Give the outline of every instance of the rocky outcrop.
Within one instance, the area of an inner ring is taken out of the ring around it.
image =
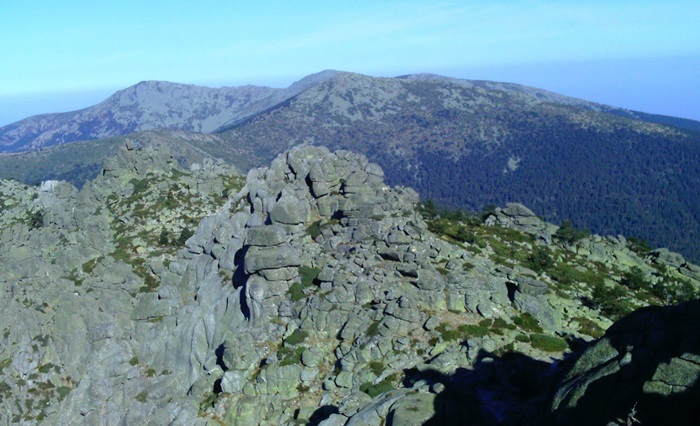
[[[659,267],[652,258],[642,260],[626,248],[624,241],[593,237],[576,247],[557,248],[544,237],[557,231],[521,206],[511,205],[492,216],[492,226],[463,229],[464,241],[430,233],[416,206],[419,197],[412,189],[385,186],[381,168],[355,153],[308,146],[295,148],[275,159],[269,167],[251,170],[245,179],[221,161],[207,160],[182,170],[164,145],[144,146],[129,141],[115,158],[107,161],[100,176],[80,191],[62,182],[46,182],[37,188],[0,180],[0,259],[3,263],[0,335],[0,422],[67,424],[295,424],[399,424],[442,423],[515,424],[522,420],[543,420],[546,399],[566,355],[586,343],[607,319],[578,300],[591,294],[584,281],[604,266],[584,264],[594,242],[611,259],[626,257],[652,271]],[[691,265],[684,263],[664,271],[674,280]],[[522,253],[541,253],[536,263]],[[619,276],[630,268],[610,270]]]
[[[552,243],[552,238],[558,227],[552,224],[543,221],[533,212],[528,208],[518,203],[508,203],[505,208],[501,208],[497,207],[489,217],[486,222],[487,225],[498,225],[518,230],[532,235],[543,242]]]
[[[681,305],[664,307],[653,307],[641,309],[613,324],[602,338],[586,350],[563,379],[555,394],[553,403],[554,417],[557,424],[576,425],[600,425],[613,424],[626,425],[635,423],[654,424],[697,425],[700,421],[700,409],[697,404],[700,399],[700,341],[697,334],[700,324],[700,301],[696,300]]]
[[[218,392],[217,403],[205,411],[231,424],[283,423],[325,417],[324,424],[377,424],[406,417],[419,404],[427,419],[436,413],[428,409],[441,388],[426,382],[392,395],[390,404],[376,393],[381,389],[400,387],[399,379],[405,370],[418,369],[449,374],[476,361],[482,350],[492,351],[508,343],[518,328],[512,324],[500,337],[475,324],[484,318],[509,318],[523,311],[545,320],[555,315],[542,296],[548,287],[523,269],[498,270],[486,259],[429,234],[421,217],[416,212],[417,194],[410,189],[386,187],[381,169],[362,156],[345,151],[330,153],[326,148],[300,147],[277,158],[270,167],[249,171],[245,186],[218,214],[203,221],[181,255],[190,262],[184,277],[188,286],[197,289],[191,322],[206,324],[206,329],[192,328],[182,339],[199,342],[190,357],[199,361],[199,373],[190,376],[192,392],[203,396]],[[484,330],[468,338],[457,339],[448,333],[459,326]],[[329,412],[316,412],[318,406],[327,406]],[[520,288],[509,295],[511,283]],[[482,265],[473,271],[471,261]],[[206,330],[207,340],[197,336]]]
[[[184,267],[175,261],[174,248],[157,242],[160,234],[162,239],[175,238],[189,220],[211,214],[226,187],[236,174],[229,166],[211,161],[194,174],[180,169],[165,146],[140,147],[128,142],[118,156],[106,162],[102,175],[79,191],[65,182],[48,181],[34,188],[11,181],[0,181],[0,280],[1,292],[0,341],[0,423],[90,424],[143,423],[150,419],[158,423],[167,423],[176,417],[188,420],[186,391],[170,395],[168,391],[180,381],[161,349],[167,337],[162,332],[171,328],[182,294],[171,286]],[[156,285],[153,270],[164,276],[160,293],[152,292]]]

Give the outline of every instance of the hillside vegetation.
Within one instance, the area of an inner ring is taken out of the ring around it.
[[[290,146],[304,143],[359,151],[372,158],[384,168],[389,182],[414,187],[424,199],[431,198],[440,205],[474,210],[490,204],[502,205],[508,202],[521,202],[555,224],[569,219],[578,226],[603,235],[623,234],[649,240],[653,245],[670,247],[693,259],[700,259],[700,246],[694,243],[700,238],[700,197],[695,196],[700,190],[700,134],[610,113],[610,109],[559,98],[552,94],[527,92],[520,86],[483,82],[456,81],[442,78],[380,79],[345,73],[221,134],[230,143],[210,146],[206,149],[235,163],[242,169],[265,163]]]
[[[601,105],[519,85],[493,82],[461,80],[426,74],[389,78],[374,78],[357,74],[328,71],[307,77],[284,90],[248,87],[216,90],[156,82],[143,83],[116,94],[109,101],[74,116],[60,116],[62,125],[47,121],[40,126],[33,119],[0,129],[0,135],[42,131],[23,147],[48,145],[107,135],[87,130],[107,128],[114,134],[156,128],[216,131],[210,134],[160,131],[130,136],[145,141],[158,132],[161,138],[182,140],[192,148],[187,152],[222,158],[244,171],[267,164],[282,152],[296,145],[307,144],[362,152],[382,166],[389,183],[409,186],[443,206],[474,210],[490,204],[523,203],[547,220],[557,224],[566,220],[600,235],[628,235],[683,253],[687,258],[700,261],[700,196],[700,124],[694,121],[653,115]],[[0,175],[34,183],[50,178],[66,178],[79,186],[109,153],[103,149],[81,145],[86,153],[76,153],[66,161],[66,155],[50,149],[38,156],[0,156]],[[35,160],[38,167],[24,167]]]

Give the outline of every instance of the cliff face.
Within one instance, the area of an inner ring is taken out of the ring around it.
[[[101,176],[79,191],[64,182],[46,182],[37,188],[2,180],[0,251],[3,268],[0,413],[1,421],[56,424],[210,424],[217,421],[226,424],[404,424],[441,423],[516,424],[549,420],[550,397],[561,377],[566,377],[556,396],[555,409],[577,406],[567,385],[585,368],[577,366],[566,376],[569,362],[620,315],[644,304],[661,303],[653,290],[673,301],[692,296],[698,290],[697,267],[665,250],[639,256],[622,237],[570,239],[555,226],[541,221],[526,207],[514,203],[489,214],[485,224],[468,218],[437,218],[419,213],[417,194],[412,189],[385,186],[382,169],[359,154],[316,147],[298,147],[277,157],[268,168],[252,169],[245,178],[221,162],[206,160],[183,171],[164,145],[141,147],[129,140],[119,154],[105,162]],[[616,301],[606,297],[605,289],[624,292]],[[645,285],[631,285],[636,273]]]

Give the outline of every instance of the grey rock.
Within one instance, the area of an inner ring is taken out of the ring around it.
[[[436,395],[428,393],[417,393],[403,397],[393,404],[390,410],[390,416],[391,420],[390,425],[422,425],[435,417]]]
[[[294,225],[300,224],[308,221],[310,212],[308,203],[300,199],[288,192],[284,192],[282,196],[272,208],[270,212],[270,218],[275,223]]]
[[[652,424],[664,424],[672,413],[674,424],[694,424],[700,416],[700,409],[695,403],[700,397],[696,381],[700,374],[700,342],[696,332],[700,324],[700,301],[696,300],[675,306],[641,308],[612,325],[603,337],[582,355],[564,377],[555,393],[552,408],[556,421],[562,424],[588,424],[592,421],[606,423],[620,418],[624,419],[635,408],[637,418]]]
[[[246,273],[251,274],[264,269],[275,269],[284,268],[292,266],[300,266],[300,252],[294,247],[286,245],[271,248],[251,247],[248,251],[245,260],[245,269]]]

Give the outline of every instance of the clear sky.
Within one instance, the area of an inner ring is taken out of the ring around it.
[[[254,84],[284,87],[305,76],[328,68],[377,76],[393,76],[423,71],[463,78],[515,82],[612,105],[700,120],[700,0],[589,0],[585,1],[531,0],[452,1],[392,0],[280,1],[198,0],[99,1],[91,0],[0,0],[0,126],[37,113],[70,111],[102,101],[114,92],[143,80],[161,80],[212,86]]]

